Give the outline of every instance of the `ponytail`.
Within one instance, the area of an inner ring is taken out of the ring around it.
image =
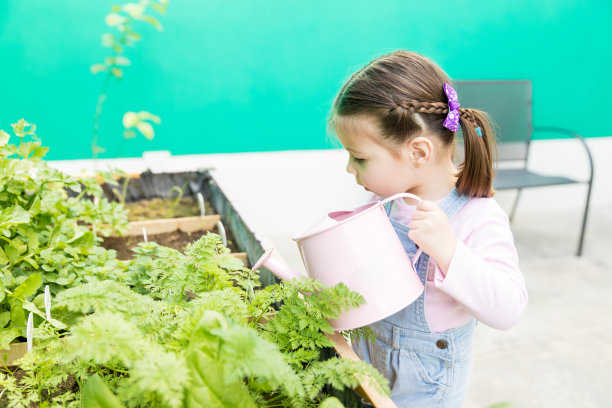
[[[495,134],[487,115],[482,111],[471,109],[460,108],[460,125],[463,133],[465,154],[463,163],[459,166],[460,170],[456,184],[457,192],[461,195],[465,194],[471,197],[492,197],[495,192],[492,187],[492,183],[494,176],[494,165],[496,162],[496,143]]]

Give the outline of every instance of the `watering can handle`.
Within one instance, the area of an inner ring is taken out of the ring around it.
[[[416,195],[409,193],[400,193],[389,197],[381,201],[382,206],[388,202],[389,202],[399,198],[403,198],[405,197],[412,198],[419,202],[423,201],[421,198]],[[418,260],[422,253],[422,250],[419,248],[415,254],[413,258],[412,262],[415,267]]]
[[[423,200],[419,197],[413,194],[409,193],[400,193],[389,197],[381,201],[383,205],[389,202],[399,198],[404,198],[404,197],[408,198],[412,198],[418,201],[418,202],[422,202]]]

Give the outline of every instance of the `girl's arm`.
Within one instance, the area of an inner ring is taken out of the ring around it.
[[[480,202],[473,206],[471,213],[465,220],[459,220],[463,225],[456,229],[459,233],[455,250],[445,275],[437,268],[435,275],[434,284],[461,304],[471,315],[487,325],[499,329],[508,329],[517,323],[526,306],[528,297],[523,276],[519,269],[518,258],[507,216],[501,208],[491,199],[476,199]]]

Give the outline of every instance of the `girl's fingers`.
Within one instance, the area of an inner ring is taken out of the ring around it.
[[[409,228],[412,230],[417,230],[420,228],[422,228],[423,224],[420,220],[417,220],[413,219],[409,224]]]
[[[430,215],[429,213],[425,211],[415,210],[412,215],[412,219],[415,220],[421,220],[426,218]]]
[[[418,204],[417,203],[416,210],[425,211],[430,211],[434,210],[438,207],[437,206],[434,202],[427,200],[423,200],[423,201]]]

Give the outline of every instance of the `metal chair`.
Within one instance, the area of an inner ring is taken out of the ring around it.
[[[532,83],[528,80],[508,80],[490,81],[455,81],[455,85],[461,105],[465,107],[477,109],[487,112],[491,117],[497,131],[498,145],[498,162],[515,162],[517,166],[510,168],[498,168],[493,184],[496,190],[518,189],[510,214],[510,220],[512,220],[523,188],[530,188],[578,183],[588,185],[581,230],[577,252],[577,257],[582,254],[586,224],[592,187],[593,175],[593,159],[589,148],[582,136],[569,130],[557,127],[532,127]],[[555,133],[576,138],[585,149],[590,169],[589,178],[585,180],[570,178],[560,175],[556,176],[539,174],[528,169],[529,149],[533,132]]]

